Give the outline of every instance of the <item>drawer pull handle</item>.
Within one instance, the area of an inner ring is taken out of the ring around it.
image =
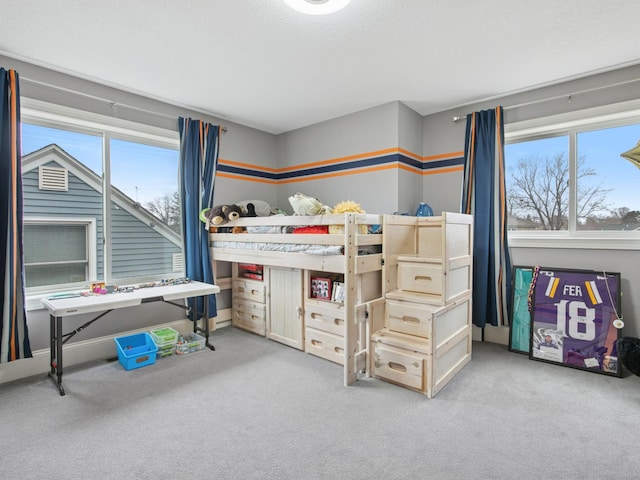
[[[254,315],[251,315],[251,319],[255,321],[256,319],[257,321],[259,317]]]
[[[339,354],[343,354],[344,353],[344,349],[340,347],[334,347],[334,351]]]
[[[415,276],[414,279],[417,282],[430,282],[432,281],[432,277],[428,276]]]
[[[420,323],[419,319],[415,317],[403,316],[402,319],[403,323],[414,324],[418,324]]]
[[[406,373],[407,368],[403,365],[395,362],[388,362],[388,366],[390,370],[396,371],[402,373]]]
[[[319,313],[315,313],[315,312],[311,314],[311,318],[314,319],[319,319],[323,318],[323,315]]]
[[[245,291],[243,287],[239,287],[237,288],[238,292],[243,292]]]
[[[338,326],[343,326],[344,324],[344,320],[339,318],[335,318],[337,319],[334,319],[334,324]]]
[[[253,289],[255,290],[251,290],[251,294],[253,295],[257,295],[259,293],[258,290],[257,290]]]
[[[313,339],[312,341],[311,339],[311,344],[316,347],[320,347],[322,346],[322,342],[318,340]]]

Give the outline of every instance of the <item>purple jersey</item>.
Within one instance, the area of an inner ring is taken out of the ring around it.
[[[585,274],[584,272],[560,272],[540,271],[535,285],[534,300],[534,319],[533,344],[535,357],[558,361],[571,365],[589,368],[595,367],[602,368],[606,356],[616,356],[615,345],[617,331],[611,324],[617,317],[612,300],[618,297],[618,283],[616,275]],[[550,336],[557,343],[562,353],[556,353],[548,348]]]

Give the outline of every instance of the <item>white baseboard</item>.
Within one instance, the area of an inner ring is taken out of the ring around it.
[[[86,340],[65,345],[63,350],[65,367],[89,361],[111,358],[117,356],[114,338],[141,332],[167,327],[171,327],[184,335],[192,331],[193,324],[188,318],[176,321],[150,326],[144,328]],[[0,365],[0,384],[36,375],[48,373],[50,364],[50,349],[43,349],[33,352],[33,358],[23,359]],[[210,329],[213,330],[231,325],[231,308],[218,310],[218,316],[210,319]]]
[[[175,321],[107,336],[99,337],[79,342],[72,343],[64,346],[64,367],[95,360],[112,358],[117,356],[114,338],[141,332],[167,327],[171,327],[183,334],[189,333],[192,329],[193,325],[189,319],[183,319]],[[44,349],[33,352],[33,358],[23,359],[0,365],[0,384],[40,374],[45,374],[49,373],[50,355],[49,349]]]

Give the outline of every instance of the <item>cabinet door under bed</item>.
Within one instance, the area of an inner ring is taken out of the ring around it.
[[[301,269],[274,267],[266,267],[267,283],[267,338],[301,350],[304,349],[303,297],[303,278]]]

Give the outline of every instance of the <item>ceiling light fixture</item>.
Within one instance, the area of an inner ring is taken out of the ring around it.
[[[284,0],[287,5],[299,12],[311,15],[324,15],[334,13],[342,9],[348,5],[351,0]]]

